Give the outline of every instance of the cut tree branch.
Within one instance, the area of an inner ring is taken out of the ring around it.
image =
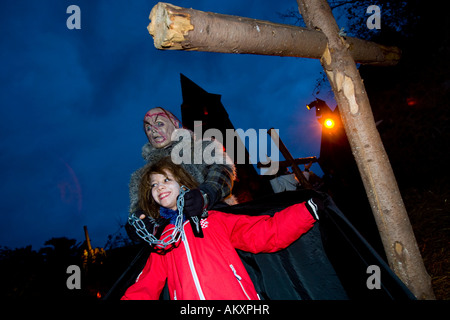
[[[298,57],[320,59],[327,46],[327,37],[320,31],[295,26],[273,23],[266,21],[207,12],[183,8],[166,3],[159,2],[151,9],[150,18],[151,22],[148,27],[149,33],[154,37],[154,44],[157,49],[216,52]],[[402,52],[396,47],[389,47],[355,38],[348,37],[346,40],[349,45],[349,51],[356,62],[363,64],[389,66],[397,64]]]

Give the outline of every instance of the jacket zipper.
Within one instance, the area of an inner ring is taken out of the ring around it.
[[[201,288],[196,270],[193,261],[187,238],[184,233],[183,231],[182,238],[182,239],[184,243],[184,247],[186,251],[188,262],[192,276],[193,276],[194,283],[196,288],[199,295],[200,300],[205,300],[205,297]]]
[[[233,273],[238,281],[238,282],[240,285],[242,290],[246,296],[248,300],[252,300],[251,299],[247,294],[246,291],[243,286],[241,282],[242,278],[238,275],[233,265],[231,264],[229,265]]]

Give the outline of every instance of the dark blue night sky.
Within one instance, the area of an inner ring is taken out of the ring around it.
[[[307,110],[305,105],[314,99],[314,87],[322,69],[318,60],[307,59],[193,52],[159,51],[154,48],[153,41],[147,30],[149,11],[158,2],[149,0],[117,1],[40,1],[22,0],[18,1],[3,1],[0,6],[1,48],[1,120],[0,134],[1,202],[0,246],[13,248],[31,245],[36,250],[52,237],[66,237],[84,241],[83,225],[88,227],[93,246],[104,246],[108,235],[115,233],[124,222],[128,213],[128,185],[130,174],[142,165],[141,147],[147,141],[142,129],[142,119],[147,110],[156,106],[166,107],[180,117],[181,94],[180,72],[209,92],[222,95],[222,101],[235,127],[244,130],[278,128],[283,141],[295,157],[319,156],[320,128],[313,112]],[[293,0],[215,1],[172,1],[176,5],[202,10],[285,23],[278,14],[298,5]],[[73,3],[81,8],[81,30],[68,30],[66,8]],[[321,97],[334,107],[333,94],[324,92]]]

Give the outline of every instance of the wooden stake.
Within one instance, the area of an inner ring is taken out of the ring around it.
[[[330,82],[340,109],[340,115],[365,187],[387,256],[390,266],[399,277],[418,299],[434,299],[430,278],[424,266],[410,222],[392,169],[387,155],[376,127],[369,101],[363,82],[356,67],[355,62],[350,52],[350,46],[346,40],[339,35],[339,29],[326,0],[297,0],[300,12],[309,28],[314,29],[319,29],[327,36],[328,44],[322,55],[321,62]]]
[[[207,12],[183,8],[166,3],[159,2],[152,9],[150,15],[151,22],[148,27],[149,33],[154,37],[154,44],[157,49],[217,52],[299,57],[320,59],[327,46],[327,38],[323,32],[289,25],[277,24],[266,21]],[[359,39],[350,37],[346,39],[349,46],[349,51],[355,61],[359,63],[384,66],[397,64],[402,53],[397,47],[388,47]]]

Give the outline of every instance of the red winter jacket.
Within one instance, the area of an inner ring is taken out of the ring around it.
[[[171,299],[190,300],[206,299],[221,300],[234,300],[259,299],[253,283],[234,248],[254,253],[267,252],[275,252],[288,246],[311,228],[315,220],[306,208],[303,202],[291,206],[277,213],[272,217],[267,215],[259,216],[253,216],[229,214],[217,211],[210,211],[209,216],[201,221],[204,238],[195,237],[188,221],[184,225],[184,234],[178,247],[163,255],[155,253],[151,253],[145,266],[136,283],[129,287],[122,298],[124,300],[158,299],[167,279]],[[174,227],[170,225],[165,228]]]

